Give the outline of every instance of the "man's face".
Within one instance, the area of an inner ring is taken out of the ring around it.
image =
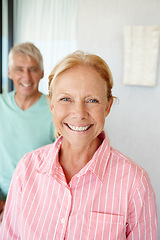
[[[40,80],[43,76],[43,72],[41,72],[41,70],[39,66],[33,57],[24,55],[17,55],[13,56],[13,63],[11,69],[9,69],[8,74],[9,78],[12,79],[15,86],[17,96],[18,95],[19,95],[27,97],[33,96],[34,94],[36,95],[38,91],[38,85]]]

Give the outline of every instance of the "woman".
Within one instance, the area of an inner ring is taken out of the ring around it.
[[[111,73],[107,64],[99,57],[95,55],[86,54],[82,52],[75,52],[62,60],[52,71],[49,77],[50,81],[50,105],[54,124],[59,137],[55,143],[41,148],[25,155],[19,164],[13,177],[7,201],[4,216],[1,233],[2,239],[97,239],[157,239],[157,220],[154,193],[147,174],[143,169],[126,157],[111,147],[108,140],[103,131],[105,120],[109,113],[113,102],[112,90],[113,82]]]

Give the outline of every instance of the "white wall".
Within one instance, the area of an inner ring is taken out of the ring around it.
[[[123,85],[123,29],[125,25],[160,25],[160,0],[100,0],[79,0],[78,21],[77,31],[78,37],[78,48],[89,52],[97,54],[104,58],[109,65],[113,74],[114,84],[113,94],[119,98],[120,102],[118,105],[115,104],[112,109],[111,113],[106,122],[106,127],[111,143],[111,145],[126,155],[146,169],[149,174],[156,196],[158,212],[158,217],[160,220],[160,182],[159,178],[160,170],[160,57],[159,57],[157,77],[157,82],[155,87],[147,87],[127,86]],[[160,229],[159,231],[159,240],[160,238]]]

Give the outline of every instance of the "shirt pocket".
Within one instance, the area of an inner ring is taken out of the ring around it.
[[[112,239],[116,239],[121,240],[126,239],[125,232],[124,220],[124,216],[116,214],[103,213],[95,212],[90,212],[89,217],[89,235],[92,236],[96,236],[96,239],[108,239],[106,240]],[[92,240],[92,237],[91,238]]]

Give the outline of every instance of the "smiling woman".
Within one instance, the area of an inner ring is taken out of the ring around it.
[[[97,141],[97,137],[102,131],[104,126],[105,118],[108,114],[110,108],[112,104],[112,101],[107,102],[107,86],[106,81],[102,78],[98,72],[91,67],[85,66],[75,66],[72,68],[68,69],[57,76],[57,80],[52,90],[51,109],[53,115],[53,119],[56,130],[69,142],[71,147],[76,148],[81,146],[80,151],[83,151],[83,147],[88,148],[95,145],[93,144]],[[96,143],[94,151],[97,149]],[[59,113],[55,115],[55,111]],[[66,147],[69,148],[68,144]]]
[[[25,155],[22,159],[16,170],[14,175],[5,209],[1,235],[3,240],[8,237],[18,239],[75,239],[106,239],[110,240],[117,239],[131,239],[142,240],[143,234],[145,239],[157,239],[157,221],[155,199],[153,190],[148,176],[146,171],[122,154],[111,147],[108,139],[103,130],[105,119],[108,115],[113,102],[112,90],[113,82],[112,75],[108,66],[103,59],[95,55],[83,53],[79,51],[69,55],[56,65],[49,76],[50,84],[50,106],[53,117],[54,124],[59,136],[55,143],[43,147]]]
[[[72,103],[74,103],[74,96],[70,96],[70,92],[78,98],[77,92],[81,87],[85,92],[82,101],[81,108],[84,104],[85,107],[90,106],[96,111],[96,107],[98,110],[98,106],[102,106],[107,109],[105,109],[105,113],[103,117],[108,115],[114,98],[112,95],[113,80],[111,72],[108,66],[103,59],[98,56],[94,55],[86,55],[78,51],[73,55],[68,56],[62,60],[52,71],[49,77],[50,92],[49,93],[51,104],[51,108],[52,110],[54,100],[57,93],[57,82],[61,89],[61,94],[59,97],[68,102],[66,106],[75,106],[77,105]],[[69,84],[69,92],[65,92],[65,88]],[[60,133],[56,132],[56,136],[60,136]],[[72,78],[72,82],[70,82],[70,78]],[[62,77],[64,73],[64,78]],[[78,107],[79,111],[81,109]]]

